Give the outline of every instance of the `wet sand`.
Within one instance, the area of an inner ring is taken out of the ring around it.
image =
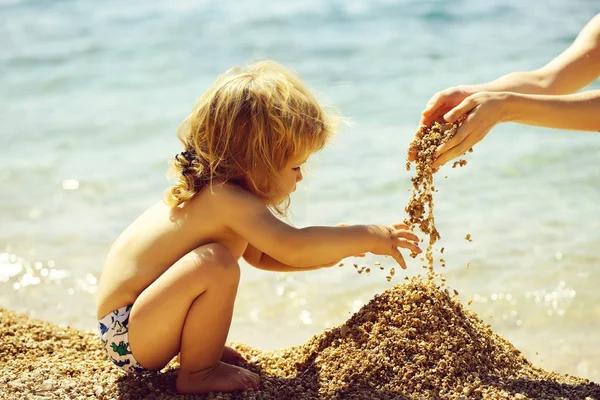
[[[545,371],[532,365],[506,340],[492,332],[489,326],[432,282],[415,278],[404,284],[398,285],[375,297],[343,324],[313,337],[303,345],[266,353],[241,344],[231,343],[247,360],[246,367],[261,375],[260,391],[196,396],[180,396],[175,393],[174,386],[178,365],[174,360],[159,373],[140,375],[127,375],[108,361],[98,337],[93,333],[58,326],[0,309],[0,398],[5,399],[191,399],[426,399],[600,399],[600,385],[581,378]]]

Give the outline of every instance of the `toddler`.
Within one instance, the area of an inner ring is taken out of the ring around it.
[[[284,215],[289,203],[289,197],[302,177],[302,166],[311,155],[324,147],[334,129],[333,118],[327,114],[297,76],[273,61],[264,61],[241,68],[233,68],[221,75],[197,102],[192,112],[180,126],[178,135],[185,149],[172,160],[171,169],[178,181],[166,192],[164,200],[152,206],[128,226],[111,247],[100,278],[97,302],[100,334],[106,351],[114,363],[130,372],[160,370],[179,354],[180,368],[176,381],[176,390],[181,394],[258,389],[259,375],[234,364],[242,358],[238,353],[225,345],[229,330],[240,276],[238,260],[242,257],[253,267],[271,271],[307,271],[335,265],[343,258],[368,252],[392,257],[405,269],[405,263],[398,247],[420,254],[417,236],[410,232],[405,224],[292,227],[274,214]]]

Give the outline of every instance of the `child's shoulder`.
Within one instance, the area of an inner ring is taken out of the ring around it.
[[[214,184],[204,189],[206,195],[210,197],[212,202],[216,205],[222,207],[234,207],[234,208],[246,206],[246,207],[257,206],[264,206],[264,204],[258,196],[234,184],[223,182],[225,183]]]

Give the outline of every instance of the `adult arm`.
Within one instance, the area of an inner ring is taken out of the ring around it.
[[[506,92],[481,92],[470,96],[445,116],[451,122],[459,118],[468,110],[473,110],[452,139],[458,143],[455,147],[447,148],[449,141],[437,149],[433,167],[437,168],[454,158],[463,154],[484,137],[487,132],[497,124],[503,122],[514,122],[531,125],[560,129],[588,131],[600,131],[600,89],[578,93],[565,95],[549,95],[525,94]]]
[[[492,127],[498,123],[508,120],[526,124],[577,130],[598,130],[593,114],[596,103],[594,92],[552,99],[534,96],[563,95],[573,93],[598,78],[600,74],[600,13],[583,28],[573,43],[558,56],[541,68],[531,71],[511,73],[488,83],[450,88],[435,94],[428,103],[422,115],[421,124],[428,125],[439,119],[452,122],[467,114],[469,115],[454,137],[438,148],[436,152],[436,168],[453,159],[460,156],[484,138]],[[508,98],[513,105],[518,104],[525,108],[519,110],[503,105],[499,106],[498,102]],[[408,159],[414,161],[416,154],[414,148],[409,148]],[[560,109],[555,115],[540,115],[545,112],[555,112]],[[575,120],[574,115],[584,116],[582,120]],[[489,104],[485,107],[480,107],[484,103]],[[420,129],[415,136],[422,134]]]
[[[586,24],[572,44],[559,55],[542,67],[535,70],[510,73],[490,82],[472,85],[463,85],[446,89],[435,94],[428,102],[423,112],[421,121],[421,125],[429,125],[434,121],[442,119],[444,115],[458,105],[467,97],[479,92],[512,92],[526,94],[566,94],[575,92],[597,79],[600,74],[600,14],[598,14]]]

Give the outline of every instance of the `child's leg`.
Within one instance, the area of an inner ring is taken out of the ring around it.
[[[226,247],[218,244],[212,244],[199,247],[178,261],[141,293],[134,303],[129,320],[129,341],[132,354],[143,367],[150,369],[161,369],[180,351],[181,355],[181,366],[177,380],[177,391],[188,393],[194,392],[229,391],[258,387],[259,380],[258,375],[239,367],[219,362],[230,326],[240,273],[238,264]]]
[[[228,346],[224,346],[221,358],[221,361],[231,364],[238,364],[246,360],[243,357],[239,352],[232,348]],[[177,362],[180,363],[180,354],[178,354],[177,357]]]

